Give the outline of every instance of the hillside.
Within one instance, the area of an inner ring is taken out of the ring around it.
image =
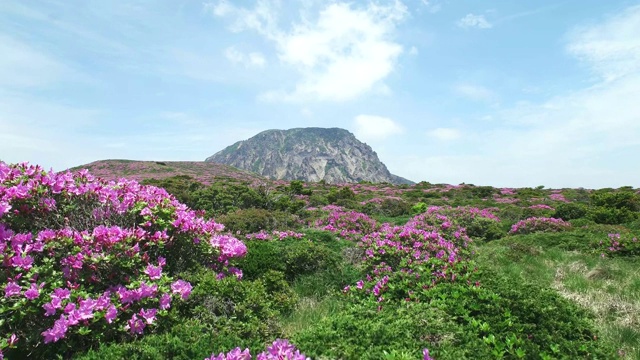
[[[189,176],[204,184],[210,184],[215,180],[226,178],[234,179],[244,183],[255,183],[264,182],[269,180],[246,171],[241,170],[222,164],[209,162],[187,161],[144,161],[122,160],[102,160],[72,168],[71,170],[87,169],[95,176],[108,180],[114,180],[125,177],[125,178],[140,181],[147,179],[164,179],[170,177],[181,175]]]
[[[256,173],[275,180],[301,180],[315,182],[323,180],[329,183],[351,183],[365,181],[376,183],[413,184],[408,180],[391,174],[369,145],[361,142],[349,131],[338,128],[298,128],[286,130],[266,130],[246,140],[238,142],[209,157],[205,161],[225,164]]]

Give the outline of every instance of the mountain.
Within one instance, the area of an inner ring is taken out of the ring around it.
[[[222,164],[198,161],[145,161],[123,160],[101,160],[69,169],[72,170],[88,169],[92,175],[99,177],[105,180],[116,180],[122,178],[140,181],[153,178],[158,179],[181,175],[189,176],[205,184],[211,184],[214,180],[224,178],[230,178],[243,183],[263,183],[271,181],[255,174]]]
[[[348,183],[366,181],[377,183],[382,182],[397,184],[412,184],[413,182],[390,173],[387,168],[379,159],[376,153],[366,144],[361,142],[349,131],[338,128],[297,128],[286,130],[266,130],[246,140],[238,142],[209,157],[204,161],[224,164],[255,173],[276,180],[301,180],[313,182],[323,180],[329,183]]]

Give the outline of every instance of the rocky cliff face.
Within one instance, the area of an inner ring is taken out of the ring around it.
[[[364,181],[377,182],[387,182],[396,184],[413,183],[408,180],[391,174],[371,147],[357,140],[353,134],[346,130],[337,128],[299,128],[287,130],[269,130],[262,132],[247,140],[238,142],[209,157],[204,161],[219,163],[250,171],[272,179],[315,181],[324,180],[329,183],[343,183]]]

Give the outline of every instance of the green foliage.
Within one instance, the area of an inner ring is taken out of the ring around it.
[[[244,275],[247,279],[257,279],[265,272],[269,270],[280,271],[284,273],[287,280],[292,281],[298,277],[303,275],[312,274],[321,270],[336,269],[340,258],[340,253],[323,244],[302,239],[295,240],[273,241],[254,240],[245,242],[248,248],[248,252],[244,259],[240,260],[237,265],[239,268],[243,269]]]
[[[355,198],[355,193],[349,187],[345,186],[346,187],[341,187],[339,190],[334,187],[332,188],[326,196],[329,202],[333,204],[334,204],[339,200],[354,200]]]
[[[638,218],[638,213],[630,210],[626,208],[617,208],[601,206],[591,207],[587,213],[587,217],[591,220],[599,224],[622,224],[633,221]]]
[[[428,206],[426,203],[422,202],[419,202],[417,203],[411,207],[411,214],[414,215],[420,214],[426,212],[428,208]]]
[[[640,211],[640,195],[637,194],[631,191],[608,191],[604,189],[595,191],[591,196],[591,201],[594,206],[599,206],[608,208],[623,209],[631,211]]]
[[[251,208],[247,209],[241,209],[225,215],[220,216],[217,220],[225,225],[226,229],[234,233],[238,232],[243,233],[255,233],[264,230],[266,231],[292,229],[298,227],[297,217],[287,212],[279,211],[271,211],[263,209]]]
[[[557,206],[553,217],[565,220],[565,221],[582,218],[586,216],[588,209],[586,205],[578,203],[564,203]]]
[[[372,304],[355,304],[346,304],[343,309],[324,318],[307,329],[293,336],[292,341],[307,355],[313,358],[346,359],[379,359],[384,352],[403,352],[411,355],[412,359],[421,358],[423,347],[430,347],[446,348],[460,360],[462,353],[452,347],[462,333],[462,329],[441,311],[426,304],[410,303],[384,306],[379,312]],[[475,345],[480,346],[480,341],[476,340]]]
[[[488,241],[495,240],[501,238],[506,235],[506,232],[500,224],[499,222],[491,219],[480,217],[476,217],[464,225],[467,235],[473,238]]]
[[[156,179],[147,179],[140,182],[144,185],[151,185],[164,188],[168,192],[176,197],[181,202],[192,207],[195,205],[197,198],[195,192],[205,187],[204,185],[188,175],[176,175],[176,176],[165,178],[160,180]]]

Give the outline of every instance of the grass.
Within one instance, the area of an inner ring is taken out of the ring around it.
[[[596,317],[595,322],[602,340],[616,346],[621,359],[640,359],[640,270],[636,259],[620,258],[601,258],[598,254],[588,250],[588,241],[601,237],[606,237],[606,233],[577,230],[572,232],[551,234],[535,234],[509,237],[482,245],[477,248],[479,267],[487,267],[524,282],[534,282],[554,289],[567,298],[592,311]]]

